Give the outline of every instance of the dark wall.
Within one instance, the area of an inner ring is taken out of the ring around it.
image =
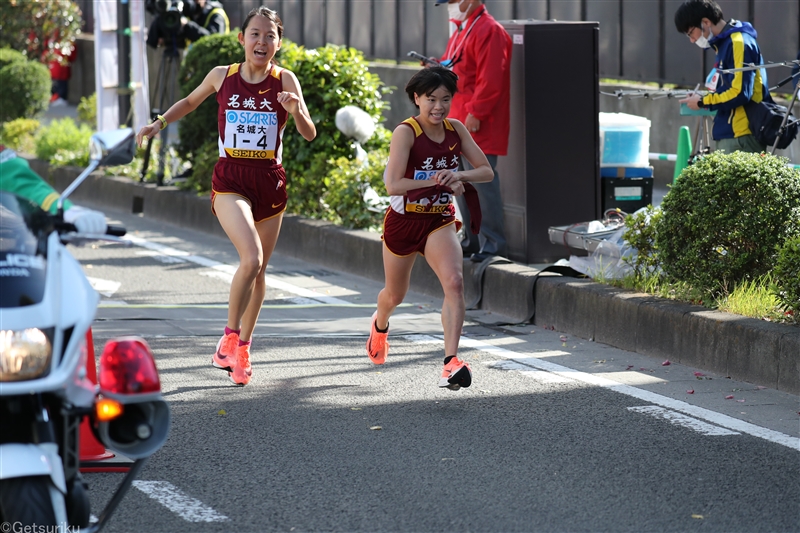
[[[673,16],[682,0],[484,0],[490,12],[498,20],[525,19],[599,22],[599,64],[601,77],[646,82],[674,83],[691,86],[704,79],[713,59],[713,51],[701,52],[674,29]],[[370,59],[407,60],[406,53],[411,50],[437,57],[444,51],[448,32],[445,6],[435,7],[430,0],[223,0],[233,28],[240,26],[249,11],[262,4],[277,10],[283,21],[285,38],[308,47],[316,47],[329,43],[352,46],[362,51]],[[718,0],[726,18],[734,18],[751,22],[760,34],[758,40],[766,62],[780,62],[794,59],[800,47],[800,0]],[[85,32],[92,33],[92,0],[75,0],[84,12]],[[789,75],[789,69],[775,68],[768,73],[773,83]]]

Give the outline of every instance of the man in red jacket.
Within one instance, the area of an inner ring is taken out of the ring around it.
[[[510,64],[512,49],[512,40],[504,28],[488,12],[482,0],[437,0],[435,4],[447,4],[450,20],[457,26],[447,44],[446,51],[439,61],[442,65],[452,69],[458,76],[458,92],[454,95],[449,116],[463,122],[478,145],[486,155],[496,176],[491,182],[475,184],[479,196],[482,215],[481,229],[478,238],[467,232],[467,238],[461,243],[466,253],[473,251],[471,261],[479,262],[492,256],[507,256],[507,247],[504,229],[503,206],[496,167],[498,156],[507,155],[510,115]],[[464,219],[465,227],[469,227],[468,211],[462,197],[458,197],[459,211]],[[471,168],[468,162],[462,159],[465,169]]]

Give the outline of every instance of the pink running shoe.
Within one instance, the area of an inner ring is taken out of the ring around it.
[[[236,361],[236,350],[239,340],[239,335],[233,332],[223,336],[218,342],[215,353],[212,357],[212,363],[214,367],[230,372],[234,369]]]
[[[387,341],[388,331],[382,333],[376,330],[376,323],[377,311],[372,315],[370,333],[366,346],[367,351],[371,361],[377,365],[384,364],[388,355],[389,345]]]
[[[250,356],[250,344],[236,347],[236,363],[233,371],[228,374],[232,382],[238,386],[243,386],[248,384],[252,376],[252,369],[249,358]]]
[[[444,366],[438,387],[447,388],[451,390],[458,390],[462,387],[466,388],[471,386],[472,376],[470,367],[468,363],[455,357],[454,357]]]

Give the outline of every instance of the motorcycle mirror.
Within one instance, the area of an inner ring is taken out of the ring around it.
[[[63,217],[63,202],[90,174],[100,166],[124,165],[131,162],[135,154],[135,136],[132,128],[124,128],[120,129],[99,132],[92,135],[89,148],[90,154],[90,161],[89,165],[62,193],[58,200],[57,207],[58,213]]]
[[[90,160],[98,162],[98,166],[110,166],[126,164],[131,162],[135,154],[135,136],[132,128],[122,128],[124,129],[113,130],[95,133],[91,138],[90,143]]]

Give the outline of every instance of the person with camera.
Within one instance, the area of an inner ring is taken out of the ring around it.
[[[181,49],[205,36],[217,33],[224,34],[230,32],[230,25],[228,17],[221,3],[215,0],[148,0],[146,6],[149,11],[156,15],[148,31],[147,44],[152,47],[165,46],[174,49]]]

